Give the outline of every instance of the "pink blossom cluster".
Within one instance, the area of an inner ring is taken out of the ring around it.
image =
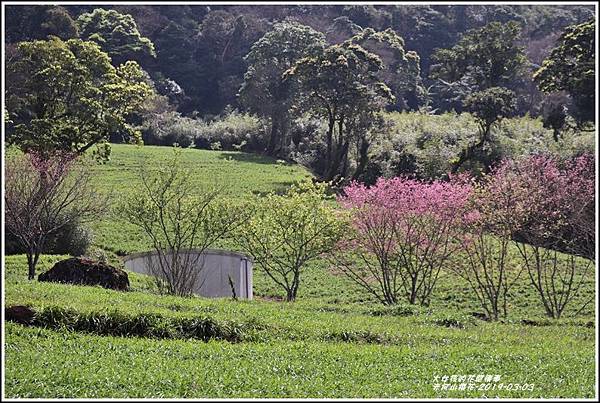
[[[355,182],[344,189],[344,196],[337,199],[344,208],[353,210],[352,225],[358,234],[354,242],[367,249],[371,249],[377,246],[378,242],[371,238],[375,236],[380,237],[379,242],[386,242],[386,248],[391,252],[397,248],[411,247],[420,249],[422,253],[434,253],[436,248],[446,245],[450,234],[458,222],[467,213],[465,209],[471,194],[472,185],[463,177],[456,177],[447,182],[435,181],[428,183],[403,177],[389,179],[381,178],[371,187]]]
[[[483,191],[479,193],[475,203],[475,209],[481,213],[488,224],[497,228],[502,226],[510,233],[526,234],[526,238],[532,242],[556,241],[567,236],[573,237],[582,236],[593,238],[594,230],[595,183],[594,166],[594,156],[585,154],[570,160],[562,161],[555,157],[544,155],[535,155],[515,161],[509,160],[504,161],[495,168],[484,182]]]
[[[31,151],[26,154],[28,161],[35,171],[43,175],[48,179],[55,181],[67,174],[78,156],[76,152],[58,151],[54,152],[50,155],[45,154],[33,151]]]

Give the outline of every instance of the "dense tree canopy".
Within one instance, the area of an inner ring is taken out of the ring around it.
[[[420,74],[419,56],[416,52],[406,50],[405,42],[395,31],[389,28],[384,31],[378,32],[371,28],[367,28],[350,38],[347,42],[357,44],[381,58],[384,66],[378,73],[378,77],[391,89],[396,99],[394,105],[395,109],[402,110],[415,109],[424,102],[426,90],[423,86]]]
[[[571,95],[577,108],[575,115],[579,123],[594,121],[595,103],[595,22],[591,20],[581,24],[568,27],[560,37],[556,46],[540,68],[534,73],[534,78],[541,90],[547,92],[566,91]]]
[[[503,87],[514,88],[517,84],[526,62],[526,58],[523,48],[518,43],[520,37],[521,29],[516,22],[512,21],[505,24],[497,22],[492,22],[480,29],[471,30],[464,34],[454,47],[447,49],[437,49],[432,56],[434,63],[431,67],[430,77],[437,80],[438,90],[450,87],[457,93],[458,99],[462,100],[470,92],[483,90],[493,87]]]
[[[129,60],[133,60],[143,64],[147,63],[148,59],[156,56],[153,43],[148,38],[142,37],[132,16],[127,14],[122,14],[114,10],[106,10],[101,8],[97,8],[90,13],[83,14],[78,17],[77,22],[80,32],[81,39],[92,41],[96,43],[110,56],[112,61],[115,66]]]
[[[73,39],[65,41],[55,37],[47,41],[20,42],[16,57],[7,68],[7,107],[11,122],[7,130],[7,140],[26,151],[34,150],[43,153],[59,150],[81,153],[96,144],[103,143],[111,132],[119,131],[134,137],[139,136],[127,122],[128,116],[137,110],[152,91],[137,63],[130,61],[115,68],[111,65],[109,57],[95,43]],[[100,149],[101,156],[108,157],[109,148]]]
[[[485,144],[490,141],[490,133],[492,127],[511,115],[514,111],[516,106],[514,92],[505,88],[499,87],[492,87],[485,90],[471,94],[465,99],[465,107],[475,118],[479,127],[479,132],[477,141],[462,151],[453,167],[454,172],[466,161],[474,157],[475,152],[481,151]],[[486,161],[488,167],[492,161]]]
[[[356,44],[332,45],[316,57],[307,57],[300,60],[285,73],[286,79],[296,81],[300,87],[297,96],[298,108],[308,110],[326,120],[327,126],[325,159],[326,165],[321,173],[327,181],[338,175],[345,176],[348,170],[347,159],[350,143],[358,129],[364,133],[369,127],[374,114],[394,98],[389,88],[377,78],[377,74],[382,68],[382,63],[380,58]]]
[[[249,64],[248,70],[245,75],[245,80],[240,90],[240,101],[252,111],[271,120],[271,131],[267,151],[271,155],[276,154],[282,148],[288,147],[289,139],[286,135],[289,129],[290,121],[290,109],[293,99],[289,81],[283,81],[283,73],[290,68],[298,60],[307,56],[314,56],[322,51],[325,46],[324,35],[309,27],[294,23],[279,23],[254,44],[245,59]]]
[[[78,36],[78,29],[76,23],[66,9],[61,6],[30,6],[6,7],[6,20],[10,22],[6,28],[5,34],[8,41],[15,42],[38,39],[44,39],[49,35],[53,35],[65,39],[73,38]]]
[[[593,118],[594,42],[594,7],[562,5],[279,5],[275,6],[215,5],[82,5],[7,6],[5,43],[8,79],[7,138],[23,147],[78,149],[97,142],[141,138],[152,144],[180,144],[193,147],[262,152],[307,166],[320,177],[372,181],[391,172],[441,177],[473,146],[484,141],[468,159],[473,165],[462,166],[467,170],[484,167],[506,155],[551,147],[570,154],[590,147],[587,134],[572,144],[575,135],[590,130]],[[48,58],[44,52],[26,64],[20,42],[48,40],[50,36],[94,42],[107,56],[115,74],[89,65],[104,65],[104,59],[89,60],[88,54],[63,60]],[[520,138],[507,138],[507,130],[514,134],[515,125],[482,124],[486,107],[495,112],[503,90],[514,92],[514,114],[523,119],[543,117],[544,128],[550,128],[555,140],[551,146],[543,138],[549,130],[519,126]],[[133,78],[121,88],[130,95],[109,94],[106,83],[128,70]],[[91,69],[71,96],[63,87],[79,82],[80,66]],[[148,98],[132,94],[151,89],[161,96]],[[61,66],[61,70],[46,70],[36,77],[37,66]],[[88,84],[99,91],[94,95],[79,95],[89,90]],[[449,116],[469,111],[454,121]],[[41,118],[30,112],[45,109]],[[68,120],[56,110],[75,116]],[[100,105],[97,115],[88,111]],[[418,111],[422,118],[405,112]],[[442,125],[453,126],[442,132]],[[122,101],[131,95],[133,102]]]

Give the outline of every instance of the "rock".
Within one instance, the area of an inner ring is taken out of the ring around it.
[[[129,281],[127,273],[120,269],[105,263],[85,258],[70,258],[58,262],[49,270],[39,275],[37,280],[42,281],[74,284],[81,285],[98,285],[105,288],[117,290],[127,290],[129,287]]]
[[[18,323],[25,325],[31,324],[33,320],[35,312],[31,309],[29,307],[25,306],[16,305],[16,306],[5,307],[5,320]]]

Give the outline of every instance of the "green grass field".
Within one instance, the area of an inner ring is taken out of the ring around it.
[[[147,277],[130,273],[132,292],[117,292],[99,288],[26,281],[26,257],[18,255],[5,257],[5,305],[27,305],[38,311],[64,310],[95,318],[118,313],[133,318],[158,317],[167,322],[185,318],[208,318],[218,326],[238,329],[240,341],[122,337],[104,336],[67,327],[39,328],[8,323],[5,327],[5,397],[87,397],[92,398],[145,397],[239,397],[394,397],[398,398],[453,397],[595,397],[595,324],[593,304],[574,318],[577,306],[594,294],[594,278],[589,277],[582,294],[560,321],[547,320],[524,276],[513,292],[508,319],[502,323],[490,323],[474,318],[473,313],[481,310],[465,283],[449,274],[444,274],[429,308],[416,308],[404,305],[395,309],[383,308],[343,276],[331,272],[323,260],[311,265],[304,274],[297,303],[277,302],[283,294],[259,271],[254,271],[254,301],[233,301],[228,299],[184,298],[157,295]],[[282,190],[294,182],[311,175],[302,168],[243,153],[189,150],[182,154],[194,172],[192,181],[221,185],[226,195],[241,201],[250,194]],[[169,157],[168,148],[114,145],[111,162],[93,167],[97,185],[116,202],[118,195],[137,185],[135,167]],[[106,251],[112,262],[118,262],[117,255],[150,249],[142,234],[110,212],[94,226],[95,246]],[[441,391],[434,388],[436,375],[501,375],[501,380],[490,390]],[[46,270],[65,256],[43,256],[38,272]],[[534,385],[528,390],[516,390],[516,384]]]

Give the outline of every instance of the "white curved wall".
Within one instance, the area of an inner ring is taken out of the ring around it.
[[[252,261],[247,257],[241,254],[227,251],[209,249],[204,252],[197,261],[197,265],[200,272],[194,287],[194,293],[206,297],[232,297],[232,292],[228,277],[231,276],[237,297],[241,299],[252,299]],[[129,255],[124,258],[124,264],[127,269],[134,272],[151,275],[148,262],[157,259],[156,252],[147,252]],[[189,253],[197,256],[199,254],[193,250],[188,252]]]

